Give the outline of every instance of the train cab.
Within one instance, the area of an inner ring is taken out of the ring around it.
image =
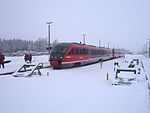
[[[56,68],[54,67],[59,68],[61,64],[67,49],[68,49],[69,45],[69,43],[62,43],[58,44],[52,49],[50,57],[50,63],[54,68]]]

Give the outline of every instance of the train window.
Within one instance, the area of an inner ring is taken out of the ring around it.
[[[84,49],[82,48],[80,48],[80,54],[84,54]]]
[[[73,53],[73,49],[71,49],[71,52],[70,50],[69,55],[72,55]]]
[[[96,54],[99,55],[99,50],[97,50]]]
[[[92,50],[90,49],[88,49],[88,54],[91,54],[92,56]]]
[[[88,54],[88,49],[82,48],[80,48],[80,54]]]
[[[66,47],[62,49],[62,53],[65,53],[67,49],[67,47]]]
[[[100,55],[100,50],[98,50],[98,55]]]
[[[79,48],[75,48],[75,54],[79,54]]]
[[[56,53],[63,54],[66,52],[67,48],[66,46],[55,46],[52,51],[52,53]]]
[[[69,55],[73,55],[80,54],[80,49],[78,48],[72,48],[70,52],[69,51]]]
[[[105,53],[104,49],[103,51],[102,49],[100,52],[101,55],[104,55]]]
[[[111,52],[111,50],[107,50],[107,54],[110,54]]]
[[[85,54],[88,54],[88,49],[85,49]]]
[[[93,50],[93,55],[95,55],[95,50]]]
[[[91,53],[92,51],[92,55],[94,55],[94,50],[92,48]]]
[[[81,49],[83,50],[83,54],[85,54],[85,48]]]
[[[94,55],[97,55],[97,50],[94,50]]]
[[[83,48],[72,48],[70,52],[69,51],[69,55],[72,55],[75,54],[73,55],[78,54],[86,54],[90,53],[91,50],[90,50]]]

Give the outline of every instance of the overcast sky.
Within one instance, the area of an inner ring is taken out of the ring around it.
[[[86,34],[86,43],[89,44],[98,46],[98,40],[101,39],[101,44],[106,47],[109,41],[111,48],[114,44],[116,47],[120,47],[132,50],[140,50],[142,47],[150,37],[150,0],[0,0],[0,38],[4,38],[11,39],[15,38],[28,39],[32,39],[36,40],[40,37],[44,38],[47,37],[47,28],[46,21],[52,21],[51,30],[52,35],[51,36],[51,41],[57,38],[59,42],[83,42],[83,38],[82,34]]]

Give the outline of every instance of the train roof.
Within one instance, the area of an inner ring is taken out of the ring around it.
[[[99,49],[97,48],[102,49],[107,49],[111,50],[111,48],[99,47],[98,47],[91,45],[84,44],[73,42],[68,43],[70,42],[66,43],[68,42],[62,42],[64,43],[58,43],[58,45],[67,46],[69,46],[73,44],[81,46],[92,47],[96,48]]]
[[[65,46],[73,44],[84,46],[87,46],[96,47],[96,46],[84,44],[82,44],[74,42],[69,43],[63,42],[65,43],[58,43],[58,45],[67,45]]]

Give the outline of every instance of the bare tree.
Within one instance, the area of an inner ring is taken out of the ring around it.
[[[52,48],[59,43],[57,39],[55,39],[52,44]]]

